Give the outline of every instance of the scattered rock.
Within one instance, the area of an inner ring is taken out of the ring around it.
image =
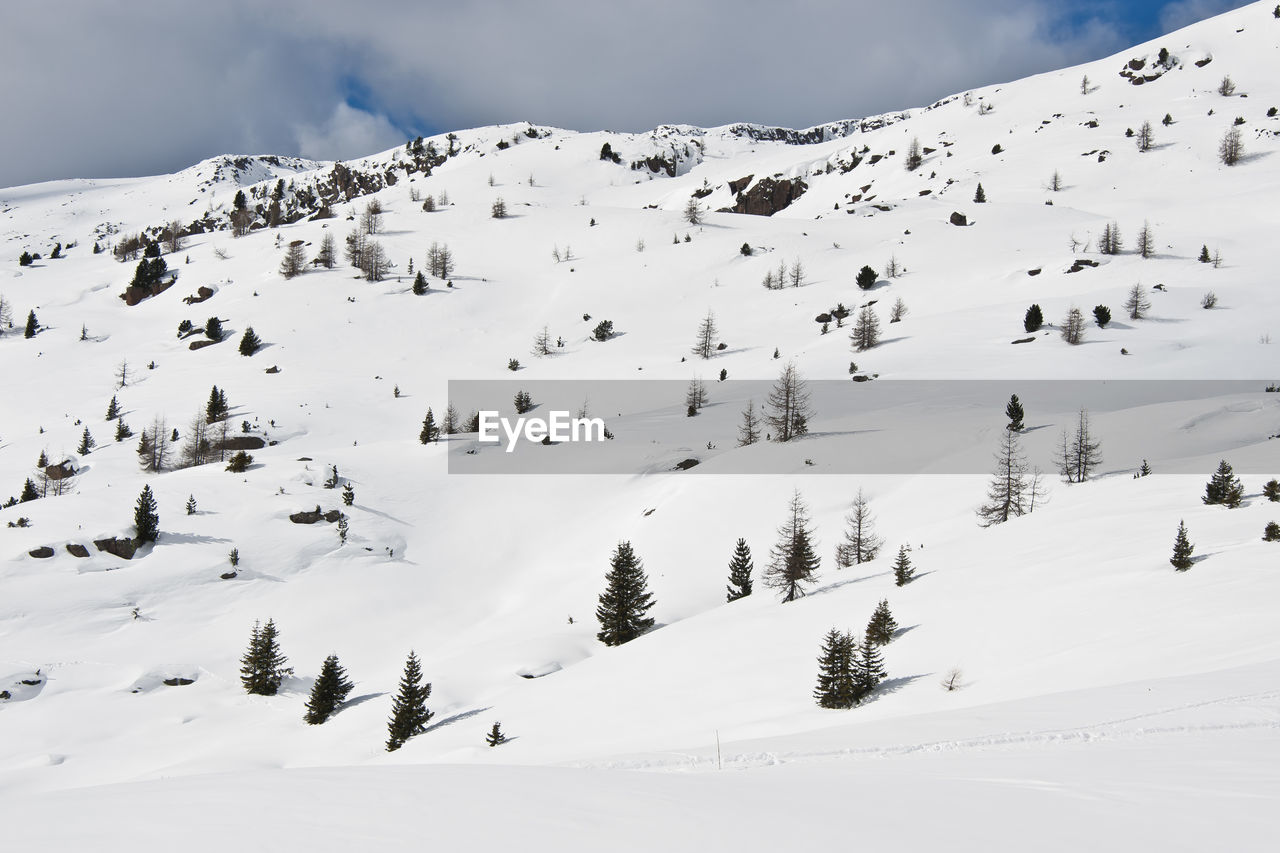
[[[47,465],[44,471],[47,477],[52,480],[63,480],[75,476],[76,470],[73,461],[69,459],[56,464]]]
[[[220,574],[220,578],[224,580],[228,580],[235,579],[239,574],[235,571],[228,571]]]
[[[322,512],[318,509],[299,512],[289,515],[290,521],[296,524],[313,524],[319,521],[324,517]]]
[[[113,537],[93,541],[99,551],[108,553],[126,560],[131,560],[138,548],[136,541],[131,539],[122,539]]]
[[[189,345],[189,349],[193,351],[214,345],[220,342],[206,339],[191,342]]]
[[[675,466],[675,469],[680,470],[688,470],[699,464],[699,460],[691,458],[689,458],[682,461]]]
[[[191,295],[183,299],[183,302],[189,305],[202,303],[210,298],[214,295],[214,291],[210,288],[206,286],[200,286],[197,291],[197,295]]]
[[[186,686],[194,683],[195,679],[180,677],[173,677],[169,678],[165,678],[162,683],[167,686]]]
[[[277,374],[281,372],[279,367],[274,365],[271,367],[266,369],[265,372],[267,374]]]
[[[959,212],[953,212],[949,218],[950,224],[958,226],[966,226],[969,224],[965,215]]]
[[[1036,339],[1033,337],[1028,337],[1026,338],[1018,339],[1011,342],[1013,344],[1023,344],[1032,342]]]
[[[247,435],[241,435],[237,436],[231,436],[219,443],[220,449],[229,451],[250,450],[260,449],[266,446],[266,442],[261,438],[257,436]]]
[[[830,323],[833,318],[832,314],[828,313],[821,313],[815,317],[815,322],[820,323]]]
[[[1027,271],[1028,276],[1032,277],[1040,275],[1042,271],[1042,268],[1032,269]]]
[[[34,558],[40,559],[44,559],[53,557],[55,552],[53,548],[46,546],[42,546],[29,551],[29,555]]]
[[[335,523],[341,518],[341,512],[335,509],[324,513],[323,517],[326,522]]]
[[[79,558],[86,558],[90,555],[88,549],[84,546],[77,543],[68,543],[66,546],[66,550],[73,556]]]

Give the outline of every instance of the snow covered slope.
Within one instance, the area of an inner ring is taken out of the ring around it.
[[[79,469],[61,492],[0,511],[0,809],[10,841],[58,851],[82,848],[76,829],[52,819],[74,809],[106,850],[143,845],[211,818],[179,803],[238,811],[248,790],[276,790],[288,815],[349,797],[350,814],[296,833],[287,844],[332,849],[344,838],[407,840],[410,826],[393,806],[409,790],[440,804],[440,838],[464,840],[496,785],[512,820],[546,848],[596,845],[609,823],[644,814],[655,827],[645,846],[764,848],[783,836],[819,843],[844,833],[843,806],[879,816],[864,832],[952,846],[1078,848],[1086,826],[1132,850],[1145,820],[1166,848],[1203,849],[1228,824],[1233,847],[1260,850],[1267,802],[1277,794],[1280,546],[1260,538],[1280,510],[1260,490],[1279,471],[1280,395],[1263,390],[1279,378],[1280,297],[1271,256],[1280,176],[1279,18],[1257,3],[1096,63],[946,98],[927,108],[810,129],[662,127],[648,134],[582,133],[518,124],[460,132],[340,165],[280,157],[218,158],[171,176],[109,181],[74,180],[0,190],[0,289],[15,326],[0,337],[0,496],[18,495],[41,453]],[[475,435],[418,443],[427,407],[440,419],[452,380],[505,380],[554,393],[539,380],[627,380],[672,379],[668,402],[591,400],[623,443],[658,442],[652,455],[610,475],[457,474]],[[1118,394],[1093,412],[1105,462],[1087,484],[1049,483],[1049,501],[1030,515],[984,530],[976,521],[1008,394],[974,402],[958,393],[873,410],[860,390],[898,380],[1013,379],[1027,411],[1029,461],[1045,469],[1077,406],[1044,380],[1241,379],[1247,384],[1155,403]],[[884,651],[890,681],[862,708],[823,711],[811,699],[820,639],[832,626],[859,631],[883,598],[904,630]],[[240,475],[216,464],[141,472],[135,435],[161,417],[185,439],[215,385],[228,395],[233,427],[267,443]],[[735,447],[741,396],[715,378],[773,380],[788,360],[816,385],[811,435],[793,444]],[[659,629],[617,649],[598,643],[593,609],[617,541],[631,540],[649,574]],[[758,581],[793,489],[812,507],[823,570],[807,598],[784,604]],[[278,266],[293,240],[314,258],[326,233],[341,247],[371,199],[384,209],[378,240],[395,266],[383,281],[367,282],[345,262],[284,280]],[[165,259],[177,283],[132,307],[120,299],[137,266],[90,249],[175,220],[201,228]],[[392,693],[410,648],[432,683],[432,728],[395,753],[382,750]],[[237,675],[252,623],[274,617],[295,673],[276,697],[245,696]],[[837,571],[831,558],[858,488],[867,494],[886,548],[872,562]],[[337,652],[357,684],[348,706],[322,727],[302,723],[303,703],[325,655]],[[128,561],[97,550],[92,540],[132,534],[133,504],[145,483],[157,494],[161,539]],[[792,836],[771,822],[729,825],[733,808],[758,813],[800,787],[818,819]],[[814,316],[874,302],[885,332],[878,346],[856,353],[844,326]],[[739,536],[755,553],[757,593],[724,605],[726,565]],[[1223,457],[1244,477],[1241,509],[1202,505],[1203,484]],[[432,243],[449,245],[457,270],[418,297],[409,288]],[[193,351],[177,325],[220,317],[227,340]],[[705,362],[689,351],[709,309],[727,347]],[[315,505],[348,513],[350,535],[288,518]],[[1196,565],[1176,574],[1167,561],[1180,519],[1196,544]],[[695,376],[708,381],[711,405],[689,425],[681,390]],[[900,545],[911,545],[919,579],[895,588],[889,564]],[[242,188],[257,219],[249,234],[233,239],[228,218]],[[1090,319],[1082,344],[1066,344],[1056,327],[1074,305]],[[135,436],[117,444],[104,414],[114,394]],[[800,262],[802,286],[766,290],[764,276]],[[1218,143],[1233,126],[1243,133],[1240,163],[1221,164]],[[356,492],[349,509],[323,483],[334,464]],[[977,834],[997,802],[1020,817],[992,835]],[[859,456],[902,463],[903,474],[856,474]],[[653,470],[682,454],[705,458],[704,474]],[[1099,255],[1098,236],[1113,222],[1126,250]],[[1122,306],[1135,283],[1152,307],[1132,320]],[[250,325],[267,345],[246,359],[235,343]],[[543,358],[529,352],[542,328],[564,342]],[[1035,302],[1051,326],[1027,334],[1023,314]],[[514,739],[495,750],[482,739],[495,719]],[[1152,258],[1133,251],[1144,221],[1155,236]],[[863,264],[883,273],[869,292],[853,283]],[[273,192],[280,183],[281,227],[265,224]],[[915,825],[916,800],[926,802],[938,825]],[[1153,124],[1151,151],[1125,134]],[[922,147],[920,168],[903,168],[912,140]],[[937,465],[904,470],[929,445]],[[691,198],[706,212],[698,225],[683,218]],[[1093,305],[1112,309],[1105,329],[1091,322]],[[614,338],[591,339],[601,319],[614,322]],[[194,850],[229,839],[198,831]],[[87,425],[98,447],[75,453]],[[1046,842],[1042,822],[1068,824]],[[490,826],[489,846],[514,839]],[[28,310],[42,328],[23,338]],[[958,668],[961,690],[939,687]],[[1131,477],[1144,457],[1157,473]]]

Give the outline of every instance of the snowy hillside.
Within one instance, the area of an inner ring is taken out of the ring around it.
[[[583,133],[517,123],[444,135],[343,164],[270,156],[221,157],[155,178],[62,181],[0,190],[0,299],[10,316],[0,340],[0,501],[32,485],[40,495],[0,510],[0,812],[14,849],[152,849],[178,831],[192,850],[240,839],[213,815],[281,828],[283,849],[390,849],[420,838],[419,805],[430,803],[433,843],[597,850],[615,822],[644,823],[621,848],[748,849],[832,843],[860,820],[859,840],[974,849],[1262,849],[1279,781],[1280,543],[1262,539],[1280,509],[1262,490],[1280,471],[1280,296],[1272,257],[1280,189],[1280,18],[1260,2],[1088,65],[945,97],[926,107],[796,131],[752,125]],[[526,446],[509,455],[466,431],[421,444],[424,415],[511,407],[517,389],[541,405],[600,416],[616,438],[601,445]],[[899,628],[882,652],[888,677],[859,707],[832,711],[814,703],[820,645],[832,627],[858,635],[884,599]],[[602,645],[595,610],[617,543],[629,540],[647,571],[656,628],[621,646]],[[1014,392],[1025,406],[1024,453],[1044,474],[1034,511],[985,528],[978,523]],[[784,604],[762,576],[794,490],[808,504],[821,567],[806,596]],[[808,435],[739,447],[741,410],[759,406],[787,364],[811,383]],[[410,649],[432,686],[428,730],[387,753],[387,718]],[[293,672],[275,696],[246,695],[239,670],[255,622],[271,619]],[[326,655],[337,653],[356,686],[342,709],[322,726],[303,723],[304,705]],[[838,570],[834,557],[860,488],[884,543],[876,558]],[[1053,458],[1085,407],[1102,456],[1084,483],[1064,483]],[[228,452],[196,448],[206,464],[181,464],[215,387],[227,397]],[[159,539],[126,559],[93,543],[134,536],[134,505],[146,485],[158,503]],[[166,270],[154,289],[123,298],[144,255],[116,259],[129,236],[159,245]],[[386,253],[382,269],[365,276],[342,256],[374,202],[383,212],[362,246]],[[727,565],[740,536],[754,554],[754,593],[726,604]],[[1201,502],[1220,459],[1244,482],[1238,509]],[[140,437],[177,437],[160,472],[140,466]],[[1169,565],[1180,521],[1196,546],[1189,571]],[[861,312],[879,319],[880,340],[859,350],[850,340]],[[709,311],[718,330],[708,359],[691,351]],[[895,586],[893,559],[905,545],[917,577]],[[688,418],[686,386],[702,379],[706,409]],[[334,522],[289,517],[315,509],[344,513],[345,542]],[[431,248],[447,247],[454,268],[432,276]],[[224,458],[243,445],[253,464],[233,474]],[[1074,307],[1085,322],[1074,344],[1062,334]],[[795,798],[797,828],[776,816],[778,802]],[[246,357],[237,344],[251,326],[263,345]],[[511,740],[491,749],[484,737],[497,720]],[[281,275],[291,249],[304,260],[300,275]],[[1241,150],[1225,164],[1220,148],[1234,130]],[[216,316],[224,333],[217,344],[199,331]],[[313,263],[331,237],[336,263]],[[1121,250],[1101,252],[1114,227]]]

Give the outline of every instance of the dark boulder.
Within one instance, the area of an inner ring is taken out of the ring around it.
[[[787,179],[764,178],[758,181],[748,189],[737,191],[734,207],[723,208],[719,211],[752,215],[770,216],[787,207],[802,195],[809,188],[801,178]]]
[[[124,539],[112,537],[93,541],[100,552],[106,552],[126,560],[131,560],[138,548],[138,543],[132,539]]]
[[[79,558],[86,558],[90,555],[88,549],[84,546],[77,543],[68,543],[65,547],[68,552],[73,556]]]
[[[969,224],[965,215],[959,212],[953,212],[949,218],[950,224],[957,226],[966,226]]]
[[[29,551],[29,555],[34,558],[40,559],[44,559],[53,557],[55,552],[53,548],[46,546],[42,546]]]

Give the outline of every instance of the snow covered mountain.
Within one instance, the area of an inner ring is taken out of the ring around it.
[[[240,831],[210,824],[232,814],[288,850],[397,847],[420,838],[424,800],[436,843],[596,850],[617,823],[645,823],[613,847],[758,848],[849,839],[976,849],[1264,848],[1280,753],[1279,545],[1261,537],[1280,512],[1262,485],[1280,474],[1279,297],[1272,253],[1280,185],[1280,17],[1260,2],[1087,65],[946,97],[924,108],[803,129],[665,126],[646,134],[582,133],[521,123],[456,132],[341,164],[272,156],[218,157],[169,176],[104,181],[77,179],[0,190],[0,296],[12,317],[0,340],[0,497],[19,496],[27,479],[44,495],[0,510],[0,803],[7,841],[46,850],[154,848],[178,831],[192,850],[221,848]],[[554,447],[569,474],[520,475],[471,432],[420,444],[423,417],[453,402],[465,417],[491,389],[504,412],[515,388],[548,405],[599,413],[618,438],[606,448]],[[860,707],[828,711],[813,702],[819,646],[830,628],[860,632],[882,599],[901,627],[883,652],[889,679]],[[1026,407],[1026,458],[1045,472],[1046,503],[1001,525],[978,526],[1011,389]],[[597,642],[595,610],[614,547],[626,539],[645,562],[657,629],[616,648]],[[811,382],[815,414],[801,439],[737,447],[740,413],[789,363]],[[760,581],[794,489],[810,506],[822,568],[805,598],[785,603]],[[182,446],[202,425],[213,385],[226,394],[231,432],[254,457],[247,471],[180,463]],[[383,749],[396,681],[412,648],[432,686],[429,729],[391,754]],[[246,696],[238,675],[252,626],[273,618],[294,672],[276,696]],[[306,726],[302,709],[325,656],[336,652],[357,685],[345,707],[324,725]],[[1086,483],[1053,476],[1055,448],[1087,404],[1103,459]],[[859,488],[868,497],[884,547],[872,561],[837,570],[832,558]],[[331,236],[338,256],[376,201],[383,274],[311,263]],[[141,259],[114,251],[136,234],[161,244],[169,287],[123,299]],[[160,537],[127,560],[94,542],[133,536],[134,504],[145,485],[159,504]],[[755,593],[726,605],[727,563],[740,536],[755,554]],[[1204,484],[1224,458],[1244,480],[1240,508],[1203,504]],[[160,422],[179,436],[162,472],[139,467],[138,436]],[[848,333],[868,305],[883,325],[877,345],[856,351]],[[447,247],[455,268],[413,293],[432,246]],[[1175,573],[1168,560],[1180,521],[1196,546],[1191,570]],[[704,360],[689,351],[709,311],[725,346]],[[290,521],[313,508],[346,514],[345,542],[334,523]],[[918,578],[898,588],[890,566],[906,545]],[[708,407],[686,418],[685,386],[705,379]],[[1061,334],[1074,307],[1087,322],[1075,344]],[[265,343],[247,358],[235,344],[250,326]],[[497,719],[512,740],[493,750],[483,738]],[[291,248],[306,259],[301,275],[280,274]],[[221,344],[198,334],[211,316],[222,322]],[[116,442],[113,397],[132,436]],[[775,817],[787,800],[804,826]],[[551,353],[530,352],[545,328]],[[1045,327],[1023,325],[1035,303]],[[175,222],[182,246],[163,246]]]

